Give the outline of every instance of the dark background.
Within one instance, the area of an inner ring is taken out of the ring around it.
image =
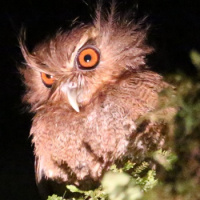
[[[73,19],[79,16],[79,21],[89,22],[91,18],[90,15],[94,9],[94,0],[85,0],[89,5],[88,7],[82,0],[66,0],[46,1],[27,0],[25,1],[10,1],[0,2],[0,199],[5,200],[34,200],[39,198],[34,178],[34,167],[33,148],[31,144],[31,138],[29,138],[29,132],[31,124],[31,116],[26,111],[25,107],[21,102],[21,98],[24,92],[24,88],[17,68],[23,60],[18,44],[19,31],[22,26],[26,28],[27,32],[27,43],[30,49],[34,47],[35,44],[43,39],[47,36],[55,33],[58,28],[63,27],[65,30],[70,24]],[[127,0],[125,1],[119,1],[119,9],[124,11],[129,10],[136,11],[136,19],[148,15],[147,23],[152,24],[149,34],[148,40],[150,44],[154,46],[156,50],[154,54],[148,58],[153,70],[154,70],[164,75],[170,73],[178,72],[182,71],[189,76],[195,76],[196,72],[195,68],[191,63],[189,56],[190,50],[195,49],[200,51],[200,0],[165,0],[139,0],[135,1]]]

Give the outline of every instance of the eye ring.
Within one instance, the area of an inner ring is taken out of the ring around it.
[[[83,70],[89,70],[93,69],[99,64],[100,58],[100,54],[99,50],[98,50],[95,48],[90,46],[86,46],[88,47],[83,48],[79,51],[77,55],[77,59],[78,67]]]
[[[51,88],[55,80],[55,78],[51,75],[41,72],[41,78],[43,83],[47,88]]]

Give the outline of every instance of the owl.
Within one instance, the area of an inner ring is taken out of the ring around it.
[[[38,45],[30,52],[27,48],[22,37],[20,44],[21,50],[26,63],[22,71],[27,90],[24,99],[30,106],[34,116],[30,133],[34,145],[36,181],[38,185],[50,182],[56,184],[55,188],[68,184],[73,184],[83,189],[90,188],[99,183],[104,173],[109,170],[111,165],[127,159],[134,161],[143,160],[149,152],[163,146],[166,129],[166,125],[162,120],[158,122],[144,117],[155,111],[159,106],[160,102],[159,93],[164,89],[170,87],[159,74],[152,72],[146,64],[146,57],[153,49],[147,45],[146,38],[147,30],[142,28],[141,23],[135,23],[117,15],[113,4],[109,13],[104,15],[99,8],[92,23],[79,25],[70,31],[60,31],[53,37],[46,40]],[[159,113],[164,116],[166,111]]]

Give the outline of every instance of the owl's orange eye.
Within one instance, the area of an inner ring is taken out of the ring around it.
[[[46,73],[41,73],[41,77],[43,82],[46,87],[50,88],[53,84],[55,80],[53,76],[52,75],[44,74]]]
[[[78,55],[78,64],[81,69],[87,69],[85,70],[89,69],[88,70],[93,68],[97,66],[98,65],[100,56],[98,51],[95,48],[90,47],[83,49]]]

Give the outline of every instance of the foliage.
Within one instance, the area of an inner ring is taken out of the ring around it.
[[[140,186],[137,186],[136,182],[132,177],[125,173],[118,173],[108,172],[104,177],[102,181],[102,185],[105,191],[108,195],[110,200],[137,200],[141,198],[142,196],[142,192],[139,187]],[[112,181],[112,182],[110,181],[111,179]]]
[[[95,190],[85,191],[79,190],[76,186],[68,185],[67,189],[74,193],[79,193],[80,197],[70,199],[73,200],[161,200],[185,200],[200,199],[200,116],[200,54],[196,51],[192,51],[190,55],[192,63],[195,65],[198,72],[197,76],[191,78],[186,75],[179,72],[177,74],[168,76],[167,79],[175,85],[176,85],[176,94],[169,104],[178,106],[178,112],[174,119],[170,125],[170,129],[167,140],[165,150],[161,149],[149,155],[146,161],[139,164],[128,161],[120,169],[115,165],[112,166],[109,172],[107,172],[103,178],[101,186]],[[59,200],[63,198],[54,195],[47,200]],[[166,94],[171,97],[171,93]],[[152,167],[156,165],[156,168]]]
[[[165,151],[160,150],[153,152],[153,154],[152,155],[154,160],[156,161],[165,168],[165,170],[169,171],[173,169],[173,165],[177,160],[177,155],[169,151]]]
[[[63,198],[62,197],[58,197],[58,196],[54,194],[55,195],[49,196],[47,200],[63,200]]]

